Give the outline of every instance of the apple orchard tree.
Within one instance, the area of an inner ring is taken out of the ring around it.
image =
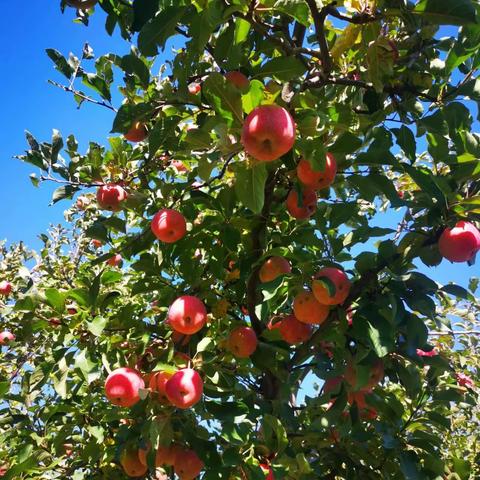
[[[438,263],[470,273],[480,244],[480,135],[473,133],[475,102],[479,102],[480,5],[475,0],[262,0],[62,0],[61,8],[87,25],[91,15],[106,17],[106,34],[117,31],[132,48],[124,57],[111,53],[97,58],[88,44],[79,57],[52,49],[46,51],[63,79],[51,82],[71,94],[80,107],[85,101],[112,111],[112,135],[103,146],[93,143],[81,152],[73,135],[64,138],[55,130],[51,142],[40,143],[28,133],[29,150],[20,158],[42,170],[31,177],[33,183],[56,183],[53,202],[75,198],[66,213],[67,224],[41,236],[44,246],[38,254],[21,244],[0,248],[1,335],[1,475],[7,479],[116,479],[132,477],[187,480],[248,479],[480,479],[479,365],[477,281],[442,285],[427,276]],[[379,226],[378,215],[384,213],[388,226]]]

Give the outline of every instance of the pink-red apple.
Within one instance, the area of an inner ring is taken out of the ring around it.
[[[138,477],[143,477],[148,471],[148,467],[140,462],[139,457],[139,451],[134,449],[127,449],[122,452],[120,459],[120,463],[124,470],[127,476],[135,478]]]
[[[193,82],[188,85],[188,90],[190,94],[194,95],[198,94],[201,90],[201,86],[200,84],[196,82]]]
[[[441,235],[438,244],[439,250],[442,256],[452,262],[463,262],[471,260],[480,249],[480,231],[471,223],[463,221],[458,221],[453,229],[446,228]]]
[[[249,79],[242,73],[239,71],[230,71],[225,74],[225,79],[232,84],[237,88],[242,91],[248,90],[250,83]]]
[[[248,327],[236,327],[230,334],[228,338],[227,343],[229,349],[236,357],[241,358],[246,358],[253,354],[257,348],[258,342],[257,336],[255,332],[252,328]]]
[[[316,190],[320,190],[330,186],[334,181],[337,169],[336,161],[333,155],[327,152],[325,165],[324,169],[320,171],[313,170],[309,162],[305,159],[301,159],[297,166],[297,175],[300,181],[306,186]]]
[[[186,368],[178,371],[167,381],[165,391],[168,399],[175,407],[182,409],[187,409],[199,402],[203,393],[203,381],[198,373],[194,370],[190,368]]]
[[[289,193],[287,197],[286,204],[287,209],[291,216],[297,219],[306,219],[310,217],[315,213],[317,206],[317,196],[314,190],[307,187],[302,190],[302,206],[299,205],[299,200],[297,192],[294,188]]]
[[[95,248],[100,248],[104,245],[103,244],[100,240],[96,239],[93,239],[91,242],[92,246]]]
[[[290,114],[285,108],[275,105],[262,105],[254,109],[247,117],[244,123],[241,140],[246,152],[257,160],[266,162],[276,160],[291,150],[295,142],[296,127],[293,119]]]
[[[265,480],[275,480],[275,479],[272,468],[269,465],[265,464],[260,464],[261,469],[262,469],[265,474]]]
[[[299,321],[308,324],[320,325],[326,320],[329,315],[330,310],[328,306],[323,305],[318,302],[314,296],[313,293],[305,290],[296,295],[293,302],[293,308],[295,316]]]
[[[184,237],[186,233],[186,222],[184,216],[176,210],[170,209],[163,209],[155,214],[151,223],[151,230],[158,239],[166,243],[173,243]]]
[[[145,383],[140,373],[136,370],[129,368],[122,367],[111,372],[106,381],[105,386],[105,393],[110,402],[118,406],[126,407],[130,407],[137,403],[140,399],[139,394],[139,390],[145,388]]]
[[[291,266],[288,260],[283,257],[277,256],[273,256],[266,260],[260,269],[259,274],[259,278],[262,283],[270,282],[274,280],[281,275],[291,273]]]
[[[122,202],[127,199],[127,194],[123,187],[119,185],[115,184],[106,184],[99,187],[97,191],[96,197],[99,207],[106,210],[115,211],[120,211]]]
[[[312,286],[313,293],[318,302],[323,305],[340,305],[346,300],[350,292],[351,284],[345,272],[337,268],[331,267],[325,267],[316,274]],[[322,279],[326,279],[333,284],[335,291],[333,295],[330,291],[328,287]]]
[[[198,456],[195,451],[188,449],[181,449],[175,454],[174,466],[174,470],[179,479],[180,480],[193,480],[200,475],[201,472],[204,467],[204,463]]]
[[[4,331],[0,333],[0,345],[7,345],[11,342],[15,340],[15,335],[9,331]]]
[[[123,260],[121,255],[120,254],[116,254],[110,258],[106,261],[107,264],[113,267],[115,267],[120,266]]]
[[[300,322],[293,314],[287,316],[279,321],[273,325],[273,329],[274,328],[278,329],[283,340],[291,345],[295,345],[307,341],[310,337],[312,335],[313,329],[312,325]]]
[[[168,311],[168,322],[174,331],[187,335],[191,335],[202,329],[207,320],[207,311],[205,306],[201,300],[196,297],[187,295],[177,298],[171,305]]]
[[[134,143],[144,141],[148,134],[145,124],[142,122],[134,122],[129,130],[124,136],[125,139],[129,141]]]
[[[0,295],[8,296],[12,291],[12,286],[10,282],[4,280],[0,282]]]
[[[155,397],[159,402],[163,404],[168,403],[168,399],[165,390],[167,381],[171,378],[173,374],[163,371],[153,372],[149,380],[149,387],[155,395]]]
[[[189,171],[188,167],[181,161],[179,160],[172,160],[170,163],[170,165],[174,167],[179,173],[184,173]]]

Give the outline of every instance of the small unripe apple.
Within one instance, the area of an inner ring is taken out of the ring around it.
[[[120,463],[124,470],[127,476],[132,477],[141,477],[145,475],[148,471],[148,467],[140,462],[139,458],[139,454],[138,450],[133,449],[123,450],[120,460]]]
[[[100,208],[107,210],[114,211],[119,211],[121,208],[121,203],[127,198],[127,194],[125,190],[119,185],[115,184],[105,184],[98,188],[96,196],[97,202]]]
[[[184,237],[186,233],[186,222],[183,215],[175,210],[171,209],[163,209],[156,213],[151,223],[151,230],[158,239],[166,243],[173,243]]]
[[[267,259],[262,266],[259,271],[259,278],[262,283],[270,282],[274,280],[281,275],[291,273],[291,266],[289,262],[283,257],[278,256],[274,256]]]
[[[228,338],[227,343],[229,350],[237,357],[242,358],[246,358],[250,356],[254,353],[256,349],[258,344],[258,340],[255,332],[252,328],[248,327],[236,327],[230,334]]]
[[[195,95],[199,93],[201,90],[201,86],[200,84],[196,82],[193,82],[188,85],[188,91],[191,95]]]
[[[173,374],[163,371],[153,372],[149,380],[149,388],[155,393],[155,397],[159,402],[163,404],[168,403],[168,399],[165,390],[167,381],[171,378]]]
[[[120,254],[116,254],[110,258],[106,261],[107,264],[113,267],[115,267],[120,266],[123,260],[121,255]]]
[[[200,475],[201,472],[204,467],[204,463],[193,450],[185,449],[181,449],[176,453],[174,463],[174,470],[179,479],[180,480],[193,480]]]
[[[463,262],[472,260],[473,258],[480,249],[480,232],[472,223],[463,221],[458,221],[453,229],[446,228],[441,235],[438,244],[439,250],[442,256],[452,262]]]
[[[0,295],[8,296],[12,291],[12,286],[10,282],[4,280],[0,282]]]
[[[299,200],[297,192],[294,188],[289,193],[287,197],[286,204],[287,209],[291,216],[297,219],[306,219],[310,217],[315,213],[317,206],[317,196],[314,190],[307,187],[302,190],[302,205],[304,206],[299,206]]]
[[[15,340],[15,335],[9,331],[4,331],[0,333],[0,345],[7,345]]]
[[[337,169],[336,161],[333,155],[327,152],[325,165],[324,169],[320,171],[315,171],[307,160],[301,159],[297,166],[297,175],[300,181],[306,186],[314,189],[315,190],[320,190],[329,187],[334,181]]]
[[[225,79],[232,84],[237,88],[242,91],[244,91],[248,90],[250,83],[249,79],[242,73],[239,71],[230,71],[225,74]]]
[[[296,127],[293,119],[289,112],[284,108],[276,105],[262,105],[254,109],[247,117],[244,123],[241,140],[246,152],[258,161],[273,161],[279,158],[291,150],[295,142]]]
[[[137,403],[140,399],[139,394],[139,390],[145,388],[144,380],[138,371],[130,368],[121,367],[111,372],[106,381],[105,386],[106,397],[115,405],[125,407],[130,407]]]
[[[312,325],[301,322],[292,314],[282,319],[272,327],[278,329],[283,340],[291,345],[296,345],[302,343],[306,341],[311,337],[313,330]]]
[[[206,322],[207,318],[207,311],[205,306],[201,300],[193,296],[181,296],[172,303],[168,311],[168,322],[173,329],[178,332],[187,335],[191,335],[202,329]]]
[[[330,310],[328,306],[320,304],[316,299],[313,293],[305,290],[296,295],[293,302],[293,308],[295,316],[299,321],[308,324],[320,325],[328,318]]]
[[[324,305],[340,305],[346,300],[350,292],[351,284],[345,272],[337,268],[331,267],[327,267],[320,270],[315,276],[312,286],[313,293],[318,302]],[[321,281],[322,277],[327,279],[332,282],[335,288],[335,294],[331,295],[326,285]]]
[[[129,141],[134,143],[144,141],[148,134],[145,124],[138,121],[133,123],[128,132],[124,134],[124,138]]]
[[[175,407],[182,409],[187,409],[199,402],[203,393],[203,381],[198,373],[194,370],[190,368],[186,368],[178,371],[167,381],[165,391],[168,399]]]

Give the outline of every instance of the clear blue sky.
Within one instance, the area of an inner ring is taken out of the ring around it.
[[[61,80],[45,52],[45,48],[56,48],[66,55],[71,51],[80,54],[83,44],[88,41],[98,56],[112,51],[123,54],[128,52],[129,45],[117,36],[108,37],[104,29],[104,16],[97,14],[91,18],[89,28],[74,24],[74,12],[70,9],[62,16],[58,0],[40,1],[36,0],[26,7],[22,2],[6,2],[3,7],[0,23],[5,41],[0,44],[0,90],[3,94],[1,105],[2,113],[2,127],[0,131],[1,186],[0,191],[0,239],[7,238],[9,242],[23,240],[31,247],[39,247],[36,235],[46,230],[51,223],[57,223],[63,220],[63,210],[70,205],[67,200],[52,207],[48,207],[55,185],[46,183],[36,189],[30,183],[29,174],[35,171],[35,167],[13,159],[13,155],[22,153],[26,147],[23,130],[28,129],[40,140],[49,140],[53,128],[60,130],[64,137],[73,132],[79,141],[81,150],[85,150],[90,139],[104,144],[112,125],[113,111],[85,103],[78,111],[72,96],[48,84],[47,79]],[[454,281],[465,286],[469,277],[480,273],[478,265],[470,268],[465,264],[453,265],[445,261],[437,269],[421,269],[440,283]],[[381,224],[395,228],[399,214],[389,214],[381,218]]]

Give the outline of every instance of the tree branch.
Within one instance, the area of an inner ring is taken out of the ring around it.
[[[334,6],[334,4],[329,4],[331,5],[326,6],[327,13],[332,16],[336,18],[350,23],[357,24],[365,24],[372,23],[379,20],[383,18],[380,13],[371,14],[366,12],[354,15],[355,16],[348,16],[344,15],[337,10]]]
[[[322,65],[323,72],[326,78],[330,75],[333,65],[325,33],[325,21],[328,14],[328,5],[319,10],[315,0],[306,0],[312,15],[315,27],[317,40],[320,48]]]

